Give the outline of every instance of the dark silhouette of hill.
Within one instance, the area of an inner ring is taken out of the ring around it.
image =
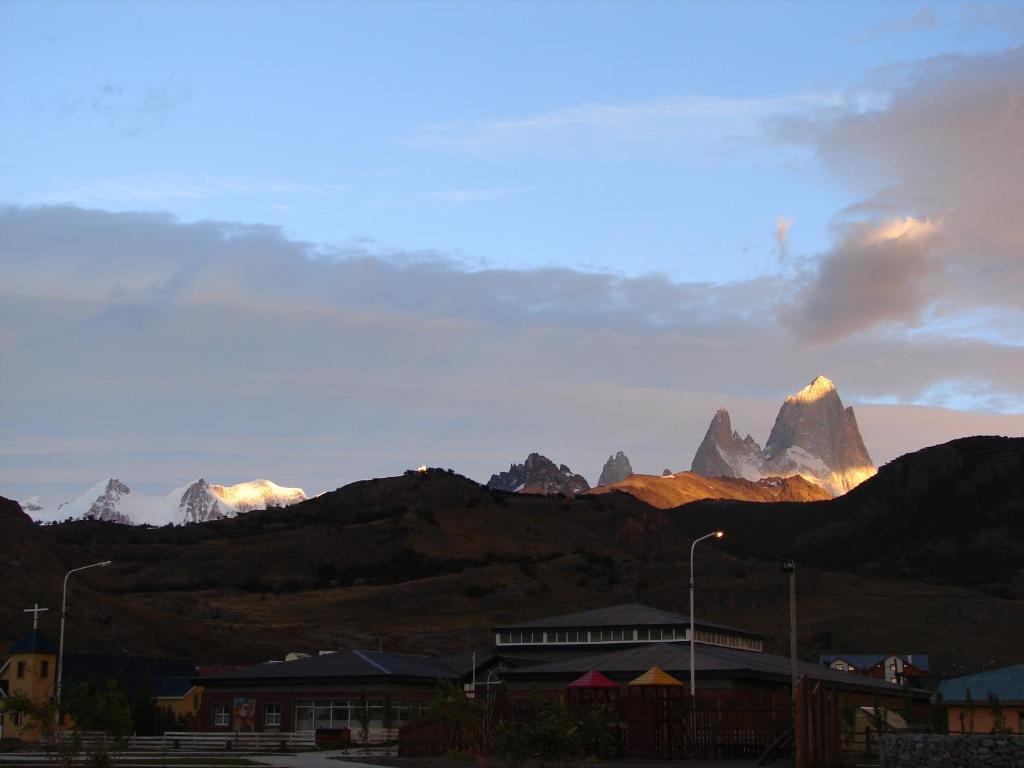
[[[89,520],[41,527],[30,522],[15,503],[0,499],[0,533],[6,545],[0,563],[0,643],[11,643],[29,627],[23,610],[37,599],[52,612],[44,615],[44,630],[55,635],[62,574],[68,568],[111,558],[115,565],[73,577],[67,646],[74,650],[180,656],[203,662],[244,662],[284,656],[287,651],[382,645],[394,651],[442,652],[490,642],[490,625],[633,600],[685,611],[689,547],[693,538],[720,527],[728,532],[723,542],[703,544],[698,551],[698,611],[706,618],[761,631],[784,650],[787,592],[777,559],[792,556],[799,562],[801,652],[884,652],[889,649],[928,652],[951,672],[993,661],[1015,662],[1024,609],[1021,581],[1024,439],[968,438],[899,458],[843,498],[809,503],[698,502],[669,510],[654,509],[625,492],[567,497],[502,492],[441,469],[355,483],[300,504],[201,524],[150,529]]]

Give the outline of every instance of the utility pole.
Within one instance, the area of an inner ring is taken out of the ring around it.
[[[795,580],[796,574],[795,562],[791,559],[782,559],[781,564],[782,570],[788,574],[789,588],[790,648],[791,683],[793,700],[796,701],[798,673],[797,640],[796,595],[796,584]]]

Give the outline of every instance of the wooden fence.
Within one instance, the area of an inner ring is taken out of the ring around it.
[[[612,728],[616,731],[622,756],[631,759],[707,759],[757,757],[791,724],[792,706],[790,696],[739,690],[701,693],[694,699],[684,687],[645,687],[625,689],[619,695],[600,699],[570,698],[567,705],[571,722],[577,722],[589,707],[606,707]],[[480,755],[493,754],[498,748],[498,733],[509,724],[535,722],[544,703],[537,700],[500,699],[474,702],[460,722],[432,715],[402,726],[399,731],[399,755],[405,757],[437,756],[452,751],[462,751]]]

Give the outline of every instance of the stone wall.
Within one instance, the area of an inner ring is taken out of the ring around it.
[[[880,768],[1024,768],[1024,737],[1010,734],[947,735],[927,734],[887,734],[882,736],[880,746]]]

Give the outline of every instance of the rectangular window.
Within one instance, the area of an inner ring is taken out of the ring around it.
[[[512,632],[501,632],[499,636],[501,644],[507,644],[511,643],[511,638]]]
[[[226,704],[215,704],[213,707],[213,725],[216,727],[225,727],[230,725],[230,707]]]
[[[640,629],[636,631],[636,639],[642,641],[646,641],[650,639],[650,629]]]
[[[47,679],[49,670],[49,664],[48,660],[42,660],[40,664],[40,677],[43,679]]]
[[[26,669],[26,661],[18,661],[16,669],[16,675],[18,679],[24,678]]]
[[[295,703],[295,712],[294,731],[309,731],[313,730],[313,708],[312,701],[304,700]]]
[[[281,723],[281,704],[267,704],[264,708],[265,717],[264,720],[264,725],[267,727],[280,727]]]

